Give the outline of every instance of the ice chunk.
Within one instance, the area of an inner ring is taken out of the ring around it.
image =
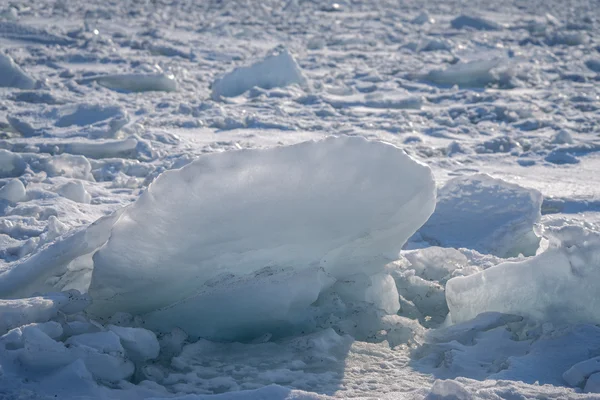
[[[0,334],[1,334],[13,328],[36,322],[45,322],[56,316],[60,310],[67,314],[80,311],[87,305],[86,296],[73,291],[62,293],[55,293],[30,298],[7,300],[0,300]]]
[[[55,125],[57,127],[61,127],[78,126],[82,127],[95,124],[104,121],[116,118],[124,119],[128,116],[125,110],[118,106],[105,106],[94,104],[88,104],[84,103],[76,106],[66,106],[60,110],[61,114],[60,118],[56,120]]]
[[[466,277],[457,277],[449,280],[446,286],[446,296],[452,320],[458,322],[469,320],[483,312],[492,311],[527,316],[541,321],[576,322],[600,323],[600,297],[597,296],[600,279],[600,233],[592,231],[576,226],[564,226],[552,232],[553,238],[552,246],[542,254],[520,262],[506,262]]]
[[[121,140],[105,140],[101,142],[93,141],[85,141],[71,142],[65,146],[65,151],[72,154],[82,155],[91,158],[99,159],[102,158],[121,157],[126,156],[135,151],[139,141],[133,137]]]
[[[600,372],[597,372],[589,377],[584,388],[584,392],[589,393],[600,393]]]
[[[141,328],[121,327],[113,325],[107,325],[108,329],[113,332],[119,337],[124,348],[129,356],[136,360],[143,361],[149,360],[157,358],[160,350],[160,347],[156,335],[151,331]]]
[[[454,178],[438,191],[438,200],[434,214],[419,231],[423,239],[435,245],[458,248],[463,247],[502,257],[516,256],[521,253],[525,255],[534,255],[539,245],[540,239],[534,232],[533,228],[541,216],[542,194],[535,190],[528,189],[482,174]]]
[[[91,181],[95,181],[91,171],[92,167],[89,161],[86,157],[79,155],[65,154],[61,154],[41,160],[40,167],[50,177],[63,176],[61,177],[80,179]]]
[[[130,377],[133,373],[135,369],[134,364],[129,360],[125,358],[125,351],[118,337],[113,331],[82,334],[70,337],[65,343],[71,346],[71,351],[78,358],[83,360],[87,368],[95,378],[111,381],[118,381]]]
[[[83,84],[96,81],[99,84],[105,87],[116,91],[133,92],[161,91],[168,92],[178,91],[178,87],[174,76],[162,74],[112,74],[92,77],[87,77],[78,81],[78,83]]]
[[[35,80],[28,76],[14,61],[10,56],[0,53],[0,87],[13,87],[23,89],[33,89],[36,83]]]
[[[276,49],[263,60],[246,67],[239,67],[219,78],[212,85],[212,97],[216,99],[223,97],[234,97],[239,95],[254,87],[269,89],[277,87],[283,87],[294,83],[304,85],[306,81],[297,63],[287,49]]]
[[[418,25],[423,25],[427,23],[435,23],[435,21],[427,12],[423,11],[418,15],[414,18],[413,18],[411,22]]]
[[[114,214],[101,218],[88,227],[62,237],[44,247],[38,252],[25,259],[17,261],[8,269],[0,272],[0,297],[27,297],[37,292],[44,292],[62,290],[60,286],[55,287],[51,282],[57,282],[48,278],[64,275],[68,270],[69,263],[94,251],[107,241],[110,232],[110,228],[122,211],[118,210]],[[81,304],[81,301],[87,301],[85,297],[71,295],[76,304]]]
[[[469,392],[462,384],[457,381],[453,380],[439,380],[439,379],[434,382],[430,393],[425,400],[470,400],[474,398]]]
[[[58,193],[62,196],[76,202],[80,203],[89,204],[91,200],[91,196],[86,190],[82,182],[78,181],[73,181],[64,185],[59,188]]]
[[[577,363],[563,374],[563,378],[569,385],[574,386],[579,386],[583,384],[590,375],[600,372],[600,357],[595,357],[588,360]]]
[[[167,171],[157,179],[135,204],[125,210],[113,227],[108,242],[94,255],[94,270],[89,292],[94,299],[91,312],[107,317],[118,311],[148,315],[149,325],[166,332],[177,325],[192,333],[221,337],[265,330],[258,322],[277,326],[296,321],[324,288],[337,279],[360,273],[375,275],[383,270],[383,265],[397,257],[403,243],[432,213],[435,201],[435,188],[430,170],[412,159],[396,147],[380,142],[371,142],[359,137],[342,137],[263,150],[246,150],[206,155],[179,170]]]
[[[22,175],[27,165],[26,164],[21,155],[12,152],[4,149],[0,149],[0,178],[13,177],[17,177]]]
[[[596,58],[598,59],[589,59],[585,61],[585,65],[591,70],[595,72],[600,73],[600,59]]]
[[[25,200],[26,196],[26,191],[25,187],[21,181],[17,179],[13,179],[9,181],[4,185],[0,189],[0,199],[4,199],[9,201],[15,203]]]
[[[472,28],[478,30],[498,30],[503,29],[501,25],[491,20],[478,16],[461,15],[451,21],[451,26],[455,29]]]
[[[460,62],[443,69],[432,70],[424,76],[425,80],[442,85],[457,85],[461,87],[483,87],[487,85],[498,81],[499,77],[494,73],[493,69],[498,67],[503,62],[501,58],[486,60],[477,60],[466,62]]]

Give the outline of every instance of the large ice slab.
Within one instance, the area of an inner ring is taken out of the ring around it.
[[[516,256],[521,253],[528,256],[536,253],[540,239],[532,230],[541,217],[541,206],[543,198],[540,192],[496,179],[484,174],[454,178],[438,191],[438,198],[435,212],[427,222],[419,231],[423,239],[435,245],[458,248],[463,247],[502,257]]]
[[[527,316],[540,321],[561,322],[581,322],[600,323],[600,299],[598,295],[600,278],[600,233],[575,226],[565,226],[553,232],[552,247],[538,256],[519,262],[506,262],[466,277],[457,277],[448,281],[446,287],[446,296],[451,316],[453,322],[462,322],[473,318],[483,312],[492,311]]]
[[[113,227],[108,242],[94,255],[94,271],[89,292],[93,299],[90,311],[101,317],[120,311],[148,315],[149,323],[159,331],[183,324],[191,334],[221,337],[256,328],[259,323],[276,325],[295,322],[323,289],[338,279],[358,273],[373,275],[382,271],[384,264],[396,258],[403,244],[431,215],[435,202],[435,185],[429,168],[413,160],[397,147],[380,142],[371,142],[359,137],[342,137],[263,150],[245,150],[207,155],[179,170],[168,171],[159,177],[135,204],[125,210]]]

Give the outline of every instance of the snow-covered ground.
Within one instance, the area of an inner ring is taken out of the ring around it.
[[[435,399],[600,399],[600,7],[593,1],[352,0],[333,2],[310,0],[125,0],[121,1],[27,0],[0,2],[0,399],[277,399],[332,398]]]

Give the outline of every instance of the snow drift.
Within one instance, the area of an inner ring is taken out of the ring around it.
[[[416,162],[395,146],[356,137],[343,137],[263,150],[247,150],[207,155],[179,170],[169,171],[160,176],[133,205],[125,210],[112,228],[108,242],[94,255],[94,269],[89,292],[94,301],[88,311],[100,317],[107,317],[119,311],[142,315],[153,329],[164,331],[177,326],[193,335],[227,339],[257,334],[300,321],[321,292],[337,280],[359,273],[374,275],[382,271],[387,262],[396,259],[403,244],[431,215],[435,202],[435,185],[429,168]]]
[[[295,83],[303,85],[306,81],[297,63],[287,49],[283,48],[278,48],[273,51],[265,59],[247,67],[239,67],[219,78],[212,85],[212,97],[216,99],[223,97],[234,97],[239,95],[254,87],[259,87],[264,89],[268,89],[287,86]]]

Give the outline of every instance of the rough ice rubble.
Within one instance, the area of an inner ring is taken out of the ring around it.
[[[534,233],[534,226],[541,217],[542,194],[535,190],[529,189],[481,174],[471,176],[458,177],[451,180],[438,191],[436,210],[432,216],[418,232],[423,239],[434,245],[459,248],[463,247],[502,257],[516,256],[520,254],[528,256],[536,254],[541,239]]]
[[[164,332],[178,325],[192,335],[228,339],[253,335],[303,322],[309,307],[322,291],[338,280],[359,274],[370,276],[380,273],[387,262],[396,259],[404,242],[432,213],[435,201],[434,183],[429,169],[413,160],[394,146],[357,137],[342,137],[265,150],[248,150],[207,155],[180,170],[166,172],[157,179],[135,204],[125,210],[111,229],[109,241],[94,255],[94,269],[89,291],[94,301],[88,311],[106,318],[117,311],[144,314],[147,325]],[[388,310],[397,306],[386,301],[381,307]]]
[[[446,296],[452,322],[467,321],[484,312],[493,311],[530,317],[534,320],[567,323],[600,323],[600,299],[597,295],[597,286],[600,279],[600,232],[573,225],[552,229],[547,234],[551,237],[550,248],[537,256],[518,262],[506,262],[469,276],[453,278],[446,283]]]
[[[263,60],[246,67],[241,67],[237,68],[214,81],[211,87],[212,91],[212,97],[216,99],[223,97],[234,97],[239,95],[254,87],[259,87],[265,89],[271,89],[277,87],[283,87],[294,83],[304,85],[306,81],[297,63],[287,49],[283,48],[275,49]]]

